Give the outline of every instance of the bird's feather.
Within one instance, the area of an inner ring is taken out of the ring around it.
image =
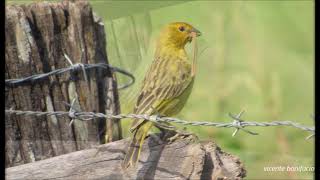
[[[134,111],[134,113],[139,114],[145,114],[152,115],[156,114],[166,116],[170,116],[173,112],[180,110],[180,106],[184,106],[179,104],[180,100],[179,96],[183,95],[183,94],[189,85],[192,85],[193,79],[190,75],[191,69],[191,65],[186,59],[174,60],[166,60],[159,58],[154,61],[149,70],[143,82],[148,82],[153,81],[153,83],[143,83],[142,89],[137,101]],[[133,131],[139,126],[145,122],[145,120],[139,119],[135,119],[131,127],[131,131]],[[156,71],[160,68],[164,68],[168,70],[164,73]],[[180,67],[179,72],[171,68],[172,67]],[[172,63],[177,63],[174,65],[170,64]],[[157,86],[153,85],[157,83]]]

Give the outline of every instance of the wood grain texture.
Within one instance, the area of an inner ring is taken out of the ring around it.
[[[213,142],[202,143],[196,142],[189,138],[179,139],[169,144],[163,141],[156,135],[152,134],[146,140],[141,153],[141,156],[136,168],[132,168],[125,171],[122,170],[120,164],[124,157],[124,154],[129,143],[129,139],[117,141],[106,144],[90,149],[83,150],[24,165],[8,168],[6,170],[6,178],[8,179],[224,179],[240,179],[245,177],[246,172],[243,165],[237,157],[224,152]]]
[[[64,56],[66,53],[74,63],[84,63],[88,64],[99,63],[108,63],[104,27],[102,20],[95,16],[89,3],[85,1],[64,1],[55,3],[39,2],[26,5],[6,5],[5,35],[6,39],[5,58],[5,79],[17,79],[70,66]],[[7,167],[36,161],[82,149],[89,148],[105,142],[103,132],[106,128],[106,119],[98,119],[88,122],[74,120],[73,126],[69,126],[71,119],[67,117],[31,117],[12,115],[6,115],[6,157],[6,163]],[[45,111],[68,111],[69,107],[64,104],[64,102],[70,103],[75,97],[77,110],[116,114],[120,113],[116,80],[111,71],[91,70],[88,74],[88,83],[84,79],[83,73],[66,73],[62,75],[52,76],[43,81],[14,87],[5,86],[6,109]],[[119,120],[110,122],[113,128],[108,132],[114,136],[108,140],[117,140],[122,138]]]

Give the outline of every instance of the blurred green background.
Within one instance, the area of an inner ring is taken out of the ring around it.
[[[307,125],[313,125],[313,119],[309,117],[314,111],[314,3],[310,1],[175,1],[90,1],[96,13],[104,19],[107,36],[107,49],[110,63],[130,71],[137,77],[137,83],[128,89],[120,91],[122,113],[131,112],[144,75],[153,58],[155,47],[155,42],[159,32],[163,26],[171,22],[180,21],[188,22],[204,33],[198,40],[199,49],[198,64],[198,72],[192,93],[185,108],[177,117],[192,121],[230,122],[229,112],[235,114],[245,109],[244,119],[250,121],[292,120]],[[249,129],[260,134],[256,137],[240,131],[235,137],[231,136],[233,129],[221,129],[210,127],[191,127],[187,129],[193,132],[203,140],[212,140],[218,143],[223,150],[236,155],[243,161],[247,170],[247,179],[313,179],[312,172],[265,172],[263,167],[272,166],[313,166],[314,160],[314,140],[305,141],[309,133],[288,127],[257,127]],[[129,136],[128,131],[131,120],[122,120],[125,137]],[[120,84],[125,83],[127,78],[118,76]],[[191,56],[192,49],[190,44],[188,48]]]
[[[290,120],[313,127],[314,123],[310,115],[314,113],[314,1],[180,1],[112,1],[90,0],[93,10],[104,20],[107,39],[107,47],[109,62],[113,65],[121,67],[130,71],[135,75],[137,80],[135,84],[129,88],[120,91],[121,107],[121,113],[131,113],[145,73],[153,58],[155,47],[155,42],[161,27],[171,22],[181,21],[188,22],[201,31],[202,35],[198,40],[199,49],[198,64],[198,72],[192,93],[185,108],[177,117],[192,121],[231,122],[228,113],[238,114],[242,109],[246,111],[242,118],[248,121],[258,121]],[[234,137],[231,136],[233,129],[206,127],[194,127],[188,126],[187,130],[193,132],[204,141],[213,140],[225,151],[238,156],[245,165],[247,172],[247,179],[313,179],[313,172],[265,172],[263,167],[290,166],[314,166],[314,139],[304,140],[308,133],[289,127],[253,127],[249,129],[260,134],[256,137],[241,131]],[[124,137],[130,136],[128,131],[131,120],[122,120]],[[125,77],[117,76],[120,84],[127,82]],[[192,49],[189,44],[188,51],[191,55]]]

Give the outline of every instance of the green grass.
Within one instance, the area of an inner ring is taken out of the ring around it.
[[[243,109],[247,110],[243,118],[249,121],[255,121],[292,120],[307,125],[314,125],[313,120],[309,117],[314,111],[314,3],[310,1],[199,1],[172,3],[158,1],[154,3],[142,1],[99,1],[91,0],[92,8],[104,19],[107,36],[109,60],[111,64],[130,70],[137,77],[137,83],[133,86],[120,92],[121,108],[123,113],[131,112],[139,89],[146,70],[153,58],[154,48],[154,42],[162,26],[174,21],[184,21],[193,25],[202,32],[203,36],[199,38],[199,52],[203,51],[198,59],[198,72],[192,93],[185,108],[177,117],[192,121],[212,121],[227,122],[231,121],[227,114],[230,112],[235,114]],[[247,170],[247,179],[313,179],[312,172],[264,172],[263,168],[267,166],[313,166],[314,160],[314,140],[304,140],[308,133],[288,127],[253,127],[249,129],[258,132],[259,136],[253,136],[240,131],[235,137],[231,137],[232,129],[205,127],[191,127],[187,129],[197,134],[201,140],[212,140],[217,142],[223,150],[236,155],[244,162]],[[131,120],[123,120],[124,136],[129,136],[128,129]],[[119,83],[124,83],[127,78],[118,76]]]

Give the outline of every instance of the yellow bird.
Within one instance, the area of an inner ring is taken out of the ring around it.
[[[191,63],[189,60],[185,50],[185,46],[189,41],[190,43],[195,36],[200,36],[201,33],[191,25],[183,22],[175,22],[164,27],[160,34],[157,44],[154,60],[148,70],[143,82],[142,88],[138,97],[134,110],[134,114],[160,115],[163,116],[173,116],[180,112],[184,106],[191,92],[194,80],[195,62]],[[135,119],[133,122],[130,130],[133,134],[132,140],[122,165],[123,168],[127,168],[135,165],[139,158],[141,148],[150,128],[154,125],[154,123],[143,119]]]

